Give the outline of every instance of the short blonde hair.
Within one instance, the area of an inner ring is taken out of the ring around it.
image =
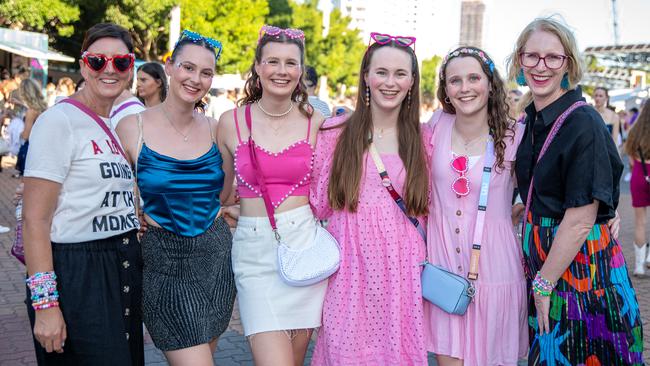
[[[534,31],[542,31],[550,33],[558,37],[564,49],[568,63],[567,71],[569,84],[569,90],[575,88],[582,79],[585,67],[583,59],[572,31],[566,25],[555,19],[549,17],[547,18],[538,18],[529,23],[520,34],[517,40],[515,48],[512,53],[508,58],[508,79],[512,81],[516,80],[517,75],[522,67],[520,63],[519,55],[523,50],[526,43]]]

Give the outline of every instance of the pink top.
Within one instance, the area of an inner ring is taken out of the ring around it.
[[[524,130],[524,124],[517,124],[514,136],[505,139],[504,168],[493,169],[489,187],[488,203],[481,240],[481,251],[475,297],[464,316],[450,315],[428,302],[424,302],[425,328],[427,350],[434,353],[463,359],[465,366],[517,365],[518,360],[525,357],[528,346],[527,329],[527,290],[521,262],[522,254],[511,219],[513,193],[515,181],[512,171],[517,149]],[[452,183],[458,175],[451,167],[452,155],[452,130],[456,119],[454,115],[444,113],[433,115],[433,135],[429,143],[432,149],[431,170],[431,198],[427,228],[429,261],[461,276],[467,276],[471,255],[485,154],[468,170],[467,175],[470,182],[470,193],[464,197],[458,197],[451,189]]]
[[[278,152],[272,152],[257,145],[256,153],[260,171],[266,179],[266,183],[272,204],[276,209],[288,196],[309,196],[310,179],[314,156],[314,151],[309,141],[311,120],[309,118],[306,138],[296,142]],[[236,108],[233,113],[239,143],[235,151],[235,166],[239,196],[243,198],[253,198],[262,197],[259,188],[256,171],[252,168],[249,149],[249,142],[242,140],[240,132]],[[250,135],[252,135],[252,124],[249,104],[244,108]]]

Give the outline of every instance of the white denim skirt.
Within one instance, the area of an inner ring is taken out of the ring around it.
[[[311,286],[295,287],[285,284],[279,275],[277,259],[277,242],[267,217],[252,217],[240,216],[233,239],[232,258],[240,314],[245,336],[271,331],[318,328],[321,324],[322,310],[328,281],[325,280]],[[309,245],[314,235],[316,221],[309,205],[307,205],[275,215],[278,231],[287,245],[294,249]]]

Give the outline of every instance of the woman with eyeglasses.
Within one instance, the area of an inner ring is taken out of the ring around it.
[[[245,85],[245,95],[240,107],[222,114],[219,124],[218,139],[224,155],[224,169],[235,169],[241,206],[241,211],[233,241],[232,259],[238,293],[238,303],[244,332],[249,341],[256,365],[302,365],[313,329],[320,327],[323,301],[327,280],[301,287],[291,286],[283,282],[278,271],[278,246],[268,215],[274,215],[277,229],[285,243],[295,250],[301,250],[312,242],[317,224],[309,204],[309,187],[316,134],[324,118],[309,105],[303,78],[305,61],[304,34],[301,30],[264,26],[260,32],[250,76]],[[271,205],[270,212],[266,208],[260,185],[259,175],[264,175]],[[253,154],[257,161],[256,168],[253,162]]]
[[[525,227],[522,245],[527,278],[530,283],[528,317],[530,347],[528,365],[643,365],[643,330],[639,308],[621,248],[605,223],[614,216],[619,198],[619,183],[623,167],[615,145],[598,112],[584,102],[579,84],[584,69],[573,33],[567,26],[551,18],[535,19],[521,32],[509,61],[509,76],[520,84],[529,86],[533,101],[526,109],[526,127],[517,152],[515,171],[521,196],[526,206]]]
[[[327,229],[337,240],[341,249],[340,269],[329,280],[323,312],[323,325],[320,329],[311,365],[427,365],[422,295],[420,279],[421,264],[425,256],[423,217],[428,214],[429,189],[427,149],[431,134],[419,128],[419,69],[414,49],[415,37],[398,37],[372,32],[371,43],[362,59],[356,108],[352,114],[326,120],[319,134],[313,172],[310,200],[318,218],[329,221]]]
[[[31,131],[24,183],[23,234],[28,276],[27,280],[28,312],[33,329],[38,365],[144,365],[141,306],[142,264],[136,233],[139,227],[133,204],[133,175],[123,150],[110,127],[109,110],[129,79],[134,60],[132,38],[126,29],[111,23],[102,23],[89,28],[83,41],[80,71],[86,81],[86,87],[42,113]]]
[[[230,229],[220,211],[230,193],[231,184],[224,185],[233,172],[226,166],[222,167],[223,159],[216,142],[217,122],[196,111],[196,106],[210,89],[217,61],[221,52],[221,42],[184,30],[164,68],[170,79],[169,93],[164,102],[141,113],[126,117],[117,128],[129,159],[135,167],[137,187],[144,204],[143,208],[147,229],[141,239],[144,263],[143,284],[143,310],[144,322],[157,348],[162,349],[170,365],[211,365],[218,338],[226,329],[230,320],[236,291],[232,273],[231,254],[232,237]]]

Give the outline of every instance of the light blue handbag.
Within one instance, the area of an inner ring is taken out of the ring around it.
[[[471,281],[478,279],[478,261],[481,245],[479,244],[483,231],[484,221],[487,204],[490,178],[493,165],[495,161],[493,141],[490,137],[487,142],[485,163],[483,171],[479,201],[477,219],[474,236],[474,241],[470,263],[470,270],[467,278],[453,273],[440,266],[429,263],[427,258],[422,264],[424,268],[421,274],[422,297],[450,314],[463,315],[472,301],[475,294],[475,289]],[[382,183],[396,203],[417,229],[426,244],[427,240],[425,231],[416,218],[409,216],[402,198],[393,187],[387,172],[373,143],[371,142],[369,150],[381,179]]]
[[[423,270],[421,275],[422,287],[422,296],[427,300],[448,313],[458,315],[463,315],[466,311],[473,298],[475,293],[475,289],[471,282],[463,277],[448,271],[441,266],[437,266],[425,261],[423,264]]]
[[[478,279],[478,263],[481,247],[480,242],[483,232],[485,215],[488,201],[489,184],[493,165],[495,161],[493,140],[489,138],[487,143],[485,163],[483,169],[476,224],[474,232],[470,267],[467,278],[451,272],[444,268],[430,263],[425,259],[421,276],[422,290],[422,297],[448,313],[458,315],[464,315],[475,294],[474,280]]]

